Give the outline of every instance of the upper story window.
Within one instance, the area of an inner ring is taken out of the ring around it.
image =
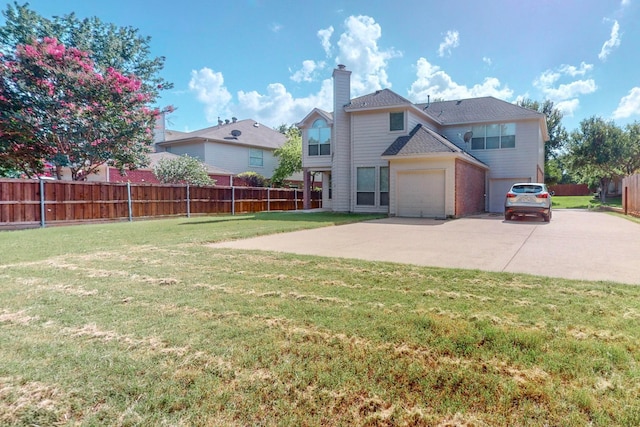
[[[255,149],[251,148],[249,154],[249,165],[253,167],[264,167],[263,150],[259,149]]]
[[[475,150],[494,149],[515,148],[515,139],[516,127],[515,123],[506,123],[504,124],[497,124],[473,126],[472,128],[473,136],[471,142],[471,149]]]
[[[404,126],[404,112],[396,112],[394,113],[390,113],[390,131],[403,131],[405,127]]]
[[[331,151],[331,130],[324,119],[319,119],[313,122],[312,127],[308,131],[308,156],[330,155]]]

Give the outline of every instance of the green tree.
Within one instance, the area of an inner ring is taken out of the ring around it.
[[[292,125],[288,127],[284,124],[277,129],[288,137],[286,142],[280,147],[274,151],[274,155],[279,159],[279,163],[271,179],[273,185],[281,186],[286,178],[298,172],[302,172],[302,139],[300,129]]]
[[[593,116],[582,121],[578,130],[572,133],[569,145],[568,160],[569,169],[577,176],[580,182],[585,183],[592,187],[600,186],[600,197],[602,202],[606,202],[606,191],[611,180],[623,175],[623,160],[625,155],[624,144],[624,135],[621,129],[612,121],[606,121],[599,117]]]
[[[112,165],[122,171],[126,168],[133,169],[144,164],[153,139],[153,129],[160,111],[148,109],[147,105],[154,95],[146,91],[141,81],[135,75],[126,75],[113,68],[98,69],[87,53],[75,48],[68,48],[54,38],[46,37],[24,45],[18,45],[15,52],[0,57],[0,163],[22,171],[28,176],[42,172],[45,159],[54,164],[59,179],[63,165],[70,168],[73,180],[81,180],[104,164]]]
[[[197,185],[214,185],[215,181],[210,178],[208,174],[206,165],[196,158],[186,155],[176,158],[165,158],[160,160],[155,166],[153,171],[158,180],[164,183],[179,184],[177,183]]]
[[[15,50],[18,45],[26,45],[36,39],[55,38],[68,47],[74,47],[82,51],[88,52],[95,65],[104,70],[108,68],[116,69],[126,75],[134,75],[142,81],[145,92],[152,94],[151,102],[155,101],[160,91],[172,88],[172,84],[163,79],[160,74],[164,66],[165,57],[151,57],[150,37],[140,35],[138,29],[131,27],[118,27],[114,24],[104,23],[97,17],[80,19],[73,13],[46,19],[30,8],[28,3],[21,5],[14,1],[2,12],[5,18],[5,25],[0,27],[0,52],[7,53]]]
[[[621,162],[621,168],[624,175],[631,175],[639,171],[640,171],[640,123],[636,121],[636,122],[625,126],[622,151],[623,150]]]

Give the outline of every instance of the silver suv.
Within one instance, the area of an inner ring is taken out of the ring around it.
[[[553,192],[549,192],[544,183],[515,183],[506,195],[505,202],[505,220],[509,220],[516,215],[534,215],[541,216],[545,222],[550,222],[552,215],[552,199]]]

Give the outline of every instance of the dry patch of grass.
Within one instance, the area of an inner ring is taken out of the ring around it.
[[[531,425],[603,426],[640,424],[640,370],[640,288],[608,283],[579,282],[520,275],[451,270],[259,252],[212,250],[205,243],[218,240],[218,227],[226,238],[252,227],[251,220],[231,221],[196,224],[157,223],[158,230],[128,226],[97,226],[94,233],[77,233],[67,252],[30,257],[27,247],[40,247],[32,232],[19,235],[30,241],[21,258],[17,248],[0,268],[0,425],[421,425],[436,426]],[[43,241],[62,240],[75,231],[41,230]],[[92,246],[98,234],[104,243],[98,251]]]

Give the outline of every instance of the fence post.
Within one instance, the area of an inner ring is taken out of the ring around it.
[[[294,202],[295,210],[298,210],[298,202],[297,189],[294,189]]]
[[[129,219],[130,222],[132,222],[132,206],[131,187],[129,180],[127,183],[128,207]]]
[[[190,210],[190,187],[188,183],[187,182],[186,186],[187,212],[187,218],[189,218],[191,217]]]
[[[44,184],[44,180],[40,178],[39,180],[40,192],[40,212],[41,218],[40,222],[41,228],[45,228],[45,203]]]
[[[270,209],[270,187],[267,187],[267,210],[269,213]]]
[[[235,188],[236,187],[232,186],[232,193],[231,204],[232,202],[231,212],[232,216],[235,215]]]
[[[624,190],[624,215],[628,215],[628,210],[627,205],[628,207],[628,186],[625,185]]]

